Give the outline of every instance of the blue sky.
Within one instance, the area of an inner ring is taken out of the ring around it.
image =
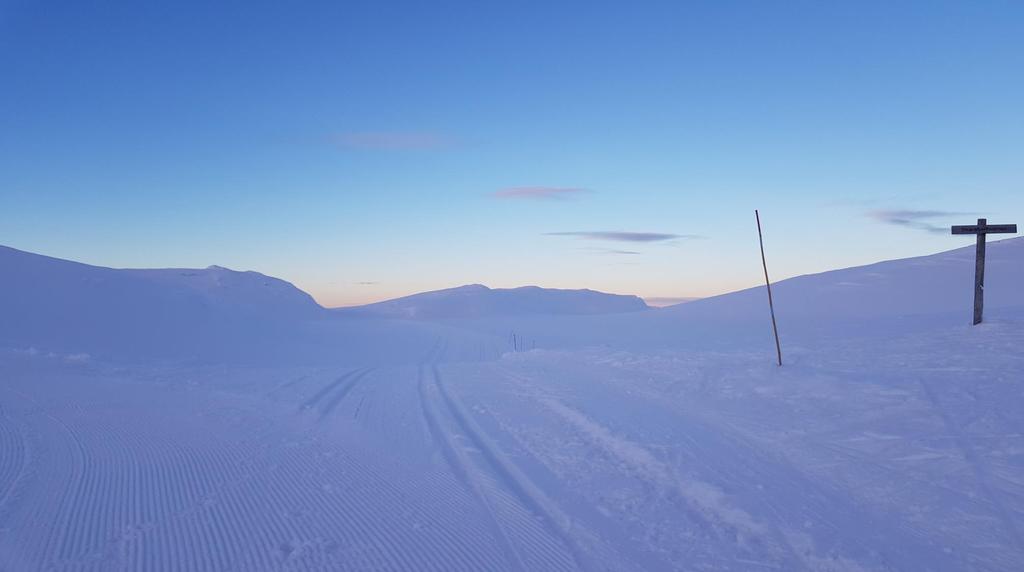
[[[93,3],[0,1],[0,245],[112,267],[223,266],[260,271],[290,280],[327,305],[351,304],[466,283],[588,288],[647,296],[704,296],[753,285],[761,278],[752,209],[761,208],[773,278],[950,249],[972,240],[943,233],[941,228],[987,215],[991,222],[1024,222],[1024,4],[1017,2],[683,2],[652,3],[256,2]]]

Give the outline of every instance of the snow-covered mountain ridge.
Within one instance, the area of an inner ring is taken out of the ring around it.
[[[0,346],[20,348],[33,347],[48,350],[147,356],[164,354],[167,348],[201,347],[221,342],[235,335],[247,337],[246,331],[268,329],[272,323],[312,318],[324,311],[310,296],[287,282],[254,272],[238,272],[218,267],[197,270],[185,269],[141,269],[121,270],[95,266],[29,253],[0,246],[0,315]]]
[[[209,270],[116,271],[3,250],[0,261],[0,570],[170,570],[540,570],[624,572],[698,570],[829,572],[1016,570],[1024,559],[1024,391],[1024,297],[1019,286],[1024,240],[991,244],[986,324],[969,326],[973,261],[972,248],[780,281],[776,287],[785,366],[776,366],[764,286],[668,309],[605,314],[495,314],[437,303],[490,291],[478,286],[412,298],[435,313],[429,318],[358,316],[321,309],[290,285],[255,273]]]
[[[0,314],[0,347],[147,358],[159,356],[255,356],[289,347],[308,357],[315,354],[331,359],[370,340],[369,330],[388,336],[412,332],[421,337],[437,324],[448,323],[469,333],[504,338],[515,332],[538,347],[577,347],[597,345],[644,347],[700,345],[720,341],[733,345],[764,336],[767,310],[763,286],[661,309],[649,308],[640,298],[585,290],[551,290],[533,286],[495,290],[479,284],[418,294],[359,307],[326,310],[306,293],[285,281],[255,272],[239,272],[215,266],[204,269],[110,269],[0,247]],[[792,278],[772,284],[783,338],[848,335],[963,324],[970,315],[974,264],[974,246],[927,256],[890,261]],[[986,280],[986,316],[995,321],[1024,307],[1024,237],[990,242]]]
[[[973,245],[931,255],[894,260],[800,276],[776,282],[772,287],[779,309],[790,317],[806,318],[845,317],[857,318],[933,314],[971,310],[974,277],[975,249]],[[985,282],[985,307],[992,309],[1024,305],[1024,237],[989,242],[987,246]],[[753,288],[673,306],[666,310],[681,315],[704,315],[727,319],[754,314],[763,315],[766,305],[764,286]]]
[[[479,318],[488,316],[540,314],[547,315],[575,315],[608,314],[648,310],[646,303],[637,296],[609,294],[587,289],[579,290],[552,289],[529,286],[507,289],[490,288],[479,283],[449,289],[427,292],[358,307],[336,309],[340,313],[355,315],[411,319]]]

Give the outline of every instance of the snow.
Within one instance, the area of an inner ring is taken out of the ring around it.
[[[326,311],[285,281],[215,267],[204,270],[110,270],[0,248],[0,493],[0,570],[869,570],[1018,570],[1024,554],[1024,239],[989,244],[985,324],[970,327],[974,248],[796,278],[774,285],[786,366],[776,368],[763,287],[659,310],[627,311],[613,298],[463,288],[417,296],[361,311]],[[509,338],[513,332],[532,349],[515,352]]]
[[[341,308],[336,311],[356,315],[413,319],[440,319],[473,318],[501,315],[565,315],[602,314],[643,311],[649,308],[640,297],[609,294],[588,290],[570,290],[548,289],[532,286],[509,289],[492,289],[480,284],[473,284],[445,290],[422,293],[393,300],[352,308]]]

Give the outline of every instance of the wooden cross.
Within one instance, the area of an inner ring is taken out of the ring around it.
[[[984,274],[986,243],[986,234],[993,233],[1017,233],[1016,224],[987,225],[987,219],[979,218],[976,225],[958,225],[950,227],[953,235],[969,234],[977,235],[976,252],[974,305],[973,325],[977,325],[982,322],[984,283]]]

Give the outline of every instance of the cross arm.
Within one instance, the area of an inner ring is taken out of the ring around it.
[[[951,227],[952,235],[973,234],[1006,233],[1017,233],[1017,224],[997,224],[989,225],[985,225],[956,225]]]

